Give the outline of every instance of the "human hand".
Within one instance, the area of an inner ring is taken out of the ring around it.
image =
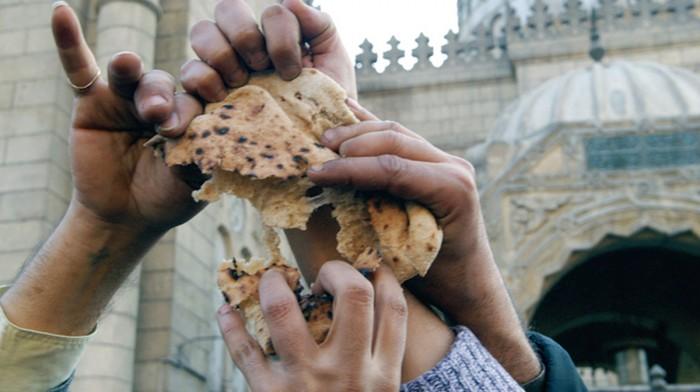
[[[315,391],[397,391],[401,382],[401,365],[405,348],[407,317],[406,301],[399,283],[388,268],[384,267],[375,272],[372,284],[347,263],[336,261],[324,263],[313,289],[316,293],[327,292],[334,296],[333,324],[326,340],[319,345],[315,343],[309,332],[294,295],[281,274],[273,270],[264,274],[260,286],[260,299],[263,312],[279,362],[266,358],[255,339],[247,333],[242,317],[228,305],[222,305],[217,316],[221,331],[233,360],[245,376],[253,391],[290,391],[294,390]]]
[[[262,14],[259,26],[252,11],[244,0],[220,0],[215,9],[215,22],[206,20],[198,22],[191,30],[191,41],[193,49],[200,59],[187,62],[181,69],[181,80],[186,91],[196,95],[209,102],[215,102],[226,98],[228,88],[241,86],[247,82],[250,72],[264,71],[272,67],[286,80],[292,80],[299,75],[303,67],[313,67],[328,75],[341,85],[351,97],[357,97],[353,64],[329,15],[308,6],[300,0],[285,0],[278,4],[267,7]]]
[[[70,137],[70,150],[74,189],[73,207],[87,211],[96,221],[135,229],[162,232],[187,220],[203,207],[191,199],[192,188],[186,183],[199,180],[197,173],[187,168],[170,168],[155,156],[152,149],[144,146],[145,140],[154,134],[156,127],[163,136],[171,136],[183,132],[191,120],[202,111],[201,105],[193,97],[183,94],[175,94],[175,79],[168,74],[157,70],[144,73],[142,61],[135,53],[124,52],[114,55],[108,67],[108,81],[97,78],[98,66],[82,35],[79,23],[73,11],[64,3],[57,3],[52,16],[52,29],[61,62],[71,84],[90,87],[76,90]]]
[[[455,321],[472,329],[484,344],[512,375],[518,381],[527,381],[539,373],[539,362],[527,341],[491,252],[481,211],[474,170],[471,164],[465,160],[442,151],[417,134],[394,122],[382,121],[350,99],[348,103],[362,123],[327,130],[321,138],[322,143],[339,153],[342,157],[309,171],[309,178],[319,186],[348,186],[361,190],[386,192],[402,199],[416,201],[430,209],[445,233],[441,251],[426,277],[412,280],[407,285],[414,293],[440,308]]]
[[[465,264],[465,258],[479,257],[481,263],[493,263],[481,214],[474,170],[471,164],[465,160],[442,151],[417,134],[397,123],[389,121],[382,121],[355,102],[349,101],[349,105],[362,122],[329,130],[321,138],[322,143],[340,154],[341,158],[309,171],[309,178],[320,186],[349,186],[358,190],[383,191],[403,199],[417,201],[431,210],[444,232],[444,239],[440,253],[425,280],[425,290],[435,289],[434,296],[452,296],[444,292],[446,283],[454,285],[454,277],[460,275]],[[464,296],[464,291],[476,290],[480,284],[499,279],[489,276],[466,277],[470,282],[458,281],[459,296]],[[442,282],[440,277],[451,277],[448,282]]]

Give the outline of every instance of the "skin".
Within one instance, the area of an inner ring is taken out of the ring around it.
[[[315,286],[316,292],[328,292],[334,296],[334,319],[327,339],[320,345],[315,343],[307,328],[292,291],[287,287],[283,276],[275,271],[269,271],[263,276],[260,287],[261,306],[274,345],[277,349],[279,360],[272,360],[265,357],[253,337],[246,332],[242,317],[229,306],[223,306],[218,313],[219,325],[232,358],[254,391],[397,391],[401,382],[401,362],[406,344],[407,306],[401,287],[389,269],[383,268],[375,273],[371,282],[345,262],[332,261],[324,263]]]
[[[331,76],[352,95],[356,95],[354,70],[330,17],[300,1],[286,1],[266,8],[262,14],[260,26],[256,22],[251,10],[243,0],[222,0],[216,5],[215,22],[203,21],[196,23],[190,34],[193,50],[200,58],[183,65],[181,77],[184,88],[209,103],[225,98],[227,89],[244,83],[251,72],[273,68],[285,79],[291,80],[300,74],[302,67],[313,67]],[[408,350],[403,362],[402,380],[409,381],[432,368],[448,353],[454,337],[448,327],[419,301],[411,296],[409,300],[408,323]],[[313,281],[326,260],[342,259],[335,249],[335,235],[332,230],[327,230],[330,214],[328,209],[322,209],[311,220],[308,233],[290,231],[288,237],[303,274],[308,281]],[[298,42],[305,42],[309,49],[302,49]],[[314,243],[313,247],[306,246],[310,240]]]
[[[156,132],[166,137],[181,135],[192,118],[203,111],[199,101],[189,95],[176,95],[173,77],[161,71],[144,72],[141,60],[134,53],[119,53],[111,60],[106,81],[101,79],[76,95],[70,134],[71,161],[74,191],[68,210],[57,228],[25,268],[14,284],[0,299],[0,304],[9,320],[21,327],[60,335],[77,336],[90,333],[114,294],[145,253],[169,229],[187,221],[205,206],[191,200],[190,192],[202,182],[201,175],[190,168],[169,168],[142,144]],[[307,329],[300,322],[297,304],[290,311],[289,292],[285,282],[274,276],[265,278],[263,300],[266,318],[274,325],[272,335],[277,349],[287,361],[282,369],[275,364],[275,376],[288,383],[302,382],[309,386],[348,385],[364,390],[395,390],[403,374],[414,377],[430,362],[439,360],[449,347],[451,333],[440,323],[443,344],[433,344],[434,351],[401,370],[406,335],[409,330],[432,329],[431,324],[422,323],[412,329],[405,326],[408,318],[418,319],[432,315],[426,312],[408,312],[400,287],[391,273],[384,271],[377,272],[373,286],[366,280],[358,282],[358,273],[341,270],[349,266],[341,263],[329,263],[328,271],[339,270],[341,276],[334,272],[321,273],[317,286],[338,297],[334,331],[328,341],[314,350],[309,341],[288,338]],[[76,15],[66,3],[58,3],[53,10],[52,26],[58,52],[65,71],[72,84],[83,87],[95,77],[98,67],[82,35]],[[234,314],[222,310],[219,318],[229,349],[251,379],[267,380],[269,375],[249,363],[262,363],[259,357],[243,355],[254,351],[240,321]],[[330,371],[327,360],[352,361],[353,365],[347,372]],[[293,355],[301,341],[308,345],[303,357]],[[422,342],[424,348],[433,342]]]
[[[193,117],[203,110],[197,100],[187,95],[175,95],[175,80],[162,70],[144,73],[141,61],[134,53],[121,53],[114,56],[109,65],[108,81],[100,79],[93,86],[77,95],[75,99],[70,135],[70,153],[74,192],[67,212],[58,227],[0,301],[9,319],[23,327],[64,335],[82,335],[90,332],[113,294],[146,251],[169,229],[190,219],[204,206],[195,203],[190,196],[192,188],[187,184],[198,181],[185,170],[167,168],[143,143],[159,127],[163,135],[181,132]],[[57,49],[66,74],[74,85],[83,86],[92,80],[98,69],[94,57],[84,40],[75,14],[67,5],[59,3],[52,14],[52,27]]]
[[[394,122],[382,121],[361,107],[357,102],[353,67],[328,16],[302,4],[300,0],[287,0],[266,10],[262,16],[262,30],[252,24],[252,15],[242,0],[222,0],[217,7],[217,23],[203,22],[192,31],[193,48],[202,58],[186,65],[181,76],[186,89],[206,100],[222,97],[227,89],[238,84],[223,82],[239,74],[205,53],[234,53],[245,63],[246,53],[266,51],[272,66],[287,80],[301,72],[299,66],[313,66],[332,77],[347,90],[350,97],[348,104],[363,122],[357,125],[328,130],[321,141],[343,157],[309,172],[310,179],[322,186],[349,185],[359,189],[381,191],[423,204],[433,212],[444,231],[444,241],[440,254],[426,277],[408,282],[407,286],[422,299],[438,307],[457,323],[469,327],[518,382],[526,382],[539,374],[540,364],[525,335],[490,249],[479,202],[474,170],[469,162],[439,150],[417,134]],[[307,233],[288,231],[288,237],[306,277],[315,275],[323,261],[339,257],[334,248],[334,224],[327,209],[312,216]],[[236,43],[242,41],[237,35],[262,38],[252,39],[254,48],[238,48]],[[299,48],[299,33],[310,45],[309,53]],[[194,78],[188,70],[196,67],[209,77]],[[323,246],[305,247],[307,243],[327,244]],[[216,91],[218,95],[203,95],[204,91]],[[227,39],[217,38],[218,29]],[[242,26],[229,31],[228,25]]]
[[[445,234],[440,253],[426,276],[408,281],[407,286],[421,298],[437,306],[457,323],[469,327],[516,381],[525,382],[537,376],[540,370],[539,361],[528,342],[492,254],[481,212],[473,166],[463,159],[443,152],[415,133],[394,122],[382,121],[351,99],[348,104],[362,123],[328,130],[322,137],[322,143],[341,154],[341,158],[309,170],[309,178],[320,186],[348,185],[361,190],[386,192],[393,195],[418,202],[432,211]]]

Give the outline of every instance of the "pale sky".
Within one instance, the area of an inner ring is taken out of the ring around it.
[[[332,16],[340,32],[344,42],[353,59],[361,51],[358,47],[366,37],[374,46],[374,51],[380,56],[376,66],[381,70],[386,67],[387,61],[383,59],[382,55],[390,46],[386,43],[393,34],[401,41],[399,48],[406,51],[409,58],[402,59],[402,66],[409,68],[414,64],[415,60],[409,54],[416,46],[415,40],[422,31],[430,39],[430,43],[434,50],[433,63],[440,64],[445,60],[440,50],[445,43],[444,37],[450,29],[457,30],[457,0],[316,0],[315,4]]]

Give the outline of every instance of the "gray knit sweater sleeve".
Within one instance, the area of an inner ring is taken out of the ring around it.
[[[491,355],[483,346],[474,334],[468,329],[464,327],[454,327],[456,338],[448,355],[439,362],[434,368],[415,379],[401,386],[401,391],[408,392],[435,392],[492,391],[496,392],[513,391],[524,391],[519,385]]]

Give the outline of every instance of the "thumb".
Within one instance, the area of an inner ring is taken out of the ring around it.
[[[306,4],[301,0],[283,0],[282,5],[291,11],[296,17],[299,22],[303,38],[308,42],[314,54],[319,54],[326,53],[333,49],[333,45],[338,38],[337,31],[331,18],[328,14],[320,11]]]

